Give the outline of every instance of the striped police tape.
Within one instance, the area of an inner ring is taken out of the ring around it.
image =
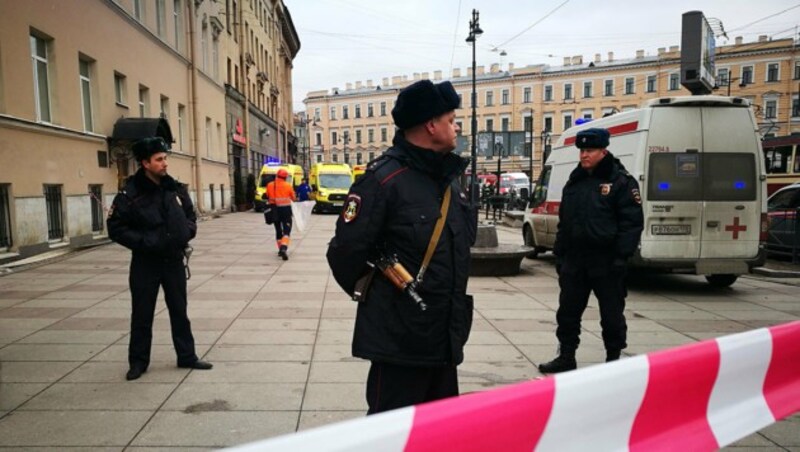
[[[536,380],[347,421],[237,447],[235,451],[274,451],[297,450],[330,451],[435,451],[538,450],[542,451],[597,450],[715,450],[734,442],[800,410],[800,321],[788,323],[651,353]]]

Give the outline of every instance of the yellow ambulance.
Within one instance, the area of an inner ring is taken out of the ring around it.
[[[316,201],[315,212],[339,212],[341,209],[347,196],[349,189],[353,182],[353,174],[348,164],[328,163],[316,163],[311,167],[309,178],[309,183],[312,191],[310,195],[311,199]]]

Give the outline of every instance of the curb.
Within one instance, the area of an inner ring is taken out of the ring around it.
[[[800,278],[800,271],[784,270],[779,270],[773,269],[766,267],[756,267],[751,270],[751,274],[774,278]]]

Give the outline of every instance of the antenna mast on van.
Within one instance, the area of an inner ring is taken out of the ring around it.
[[[682,85],[694,95],[703,95],[710,94],[715,85],[715,34],[708,21],[701,11],[691,11],[682,14],[681,62],[680,73]]]

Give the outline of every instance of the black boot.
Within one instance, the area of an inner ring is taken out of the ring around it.
[[[619,360],[621,355],[621,351],[619,350],[607,350],[606,355],[606,362],[610,362],[614,361]]]
[[[287,251],[288,248],[284,245],[282,245],[281,247],[280,245],[279,255],[284,261],[288,260],[288,256]]]
[[[559,354],[556,358],[549,362],[541,364],[538,367],[539,371],[543,373],[548,374],[564,372],[577,369],[577,365],[575,357],[575,350],[566,350],[562,348],[559,352]]]

